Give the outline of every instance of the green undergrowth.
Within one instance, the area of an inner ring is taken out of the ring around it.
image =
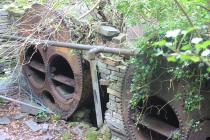
[[[130,104],[131,109],[138,109],[140,103],[146,104],[148,99],[151,95],[151,85],[157,82],[161,83],[160,79],[161,75],[168,75],[168,82],[170,86],[169,88],[173,88],[174,81],[181,83],[181,82],[186,83],[184,90],[177,90],[172,101],[184,99],[184,112],[189,113],[199,110],[201,102],[205,99],[200,92],[204,82],[209,81],[210,63],[209,55],[210,57],[210,34],[209,29],[210,13],[210,1],[206,0],[173,0],[169,1],[157,0],[144,1],[132,0],[122,0],[118,1],[116,0],[117,5],[116,7],[123,15],[127,25],[130,26],[142,24],[144,27],[144,36],[137,39],[133,46],[140,53],[129,61],[134,67],[134,77],[132,82],[131,91],[133,95]],[[174,139],[178,139],[178,133],[174,138]]]

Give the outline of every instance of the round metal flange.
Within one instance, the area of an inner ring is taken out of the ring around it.
[[[30,81],[30,85],[33,91],[42,99],[43,103],[53,111],[61,115],[62,118],[66,119],[72,115],[76,109],[84,104],[84,100],[90,99],[92,86],[91,85],[90,69],[87,63],[83,63],[82,57],[78,54],[73,53],[73,49],[64,48],[57,46],[50,46],[44,45],[30,46],[30,44],[25,44],[23,47],[24,53],[22,53],[22,63],[25,63],[22,69],[25,76]],[[21,19],[19,24],[17,25],[19,33],[22,36],[30,37],[38,39],[44,39],[48,40],[61,41],[63,42],[71,40],[70,34],[62,18],[59,14],[48,7],[42,5],[36,4],[32,6],[32,8],[27,10],[23,17]],[[23,58],[30,58],[30,60],[25,59]],[[32,68],[33,72],[30,72]]]
[[[197,131],[193,130],[193,129],[192,127],[188,134],[188,140],[210,140],[210,120],[204,120],[206,121],[202,121],[200,125],[198,126],[200,130]]]
[[[69,49],[63,48],[55,48],[57,49],[47,52],[49,53],[47,61],[48,63],[47,69],[48,73],[47,75],[48,79],[49,88],[51,89],[51,93],[56,103],[62,111],[67,111],[70,115],[71,113],[69,112],[74,112],[76,108],[82,104],[82,100],[84,94],[85,97],[85,94],[89,94],[90,90],[85,92],[83,90],[83,78],[85,78],[83,74],[84,68],[83,70],[81,59],[79,56],[75,55],[69,55],[71,54]],[[90,88],[84,86],[86,89]]]
[[[176,108],[171,105],[166,101],[160,97],[158,96],[152,96],[148,99],[146,104],[139,104],[138,108],[133,110],[130,107],[130,99],[132,98],[132,94],[130,91],[130,87],[132,79],[133,73],[133,71],[131,67],[126,71],[126,75],[124,79],[123,87],[122,100],[123,112],[123,116],[129,139],[134,140],[149,140],[153,139],[158,140],[166,140],[171,138],[175,133],[179,133],[180,135],[180,139],[183,139],[182,126],[182,122],[176,109]],[[138,115],[135,114],[140,114]]]

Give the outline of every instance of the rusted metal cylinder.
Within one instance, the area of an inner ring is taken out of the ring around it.
[[[133,75],[133,71],[131,67],[127,70],[122,91],[124,91],[122,95],[123,116],[127,130],[128,135],[130,139],[138,139],[149,140],[153,138],[160,140],[164,140],[171,139],[177,136],[179,140],[207,139],[209,139],[209,121],[210,112],[208,108],[210,103],[210,94],[206,92],[210,89],[208,83],[204,83],[204,88],[199,89],[201,90],[200,94],[205,98],[200,102],[200,107],[197,111],[191,112],[186,112],[184,108],[185,97],[184,95],[177,99],[176,97],[175,97],[177,93],[185,93],[189,83],[185,80],[176,81],[176,80],[169,82],[170,76],[165,70],[160,68],[159,73],[158,71],[156,76],[155,73],[153,79],[157,79],[159,80],[154,80],[152,84],[150,84],[150,91],[149,98],[143,103],[139,102],[137,109],[130,109],[130,99],[132,98],[132,94],[130,91],[130,87],[132,80]],[[201,123],[197,129],[202,128],[202,129],[195,133],[192,126],[189,125],[189,122],[193,120],[195,122],[199,121]]]
[[[130,140],[148,140],[152,139],[159,140],[163,140],[170,139],[170,138],[173,133],[181,130],[181,123],[178,115],[175,108],[169,104],[165,100],[160,97],[156,96],[157,95],[149,97],[146,103],[139,103],[137,109],[131,109],[130,106],[130,101],[132,98],[132,93],[130,92],[130,88],[133,75],[133,68],[129,67],[127,71],[124,79],[124,83],[122,91],[123,91],[122,97],[123,117],[127,130],[127,134]]]
[[[44,104],[48,107],[53,111],[61,115],[62,118],[66,119],[72,115],[79,107],[85,104],[90,102],[91,92],[92,87],[91,81],[90,68],[88,62],[83,59],[79,54],[75,54],[72,49],[59,47],[58,46],[48,47],[42,44],[40,45],[33,45],[26,43],[23,49],[21,60],[23,64],[22,66],[22,70],[25,76],[28,80],[31,87],[34,93],[40,97]],[[36,39],[52,39],[58,41],[67,41],[71,39],[70,33],[65,25],[62,20],[61,16],[55,12],[52,11],[47,7],[41,5],[35,4],[25,14],[18,25],[19,35],[26,37],[32,37]],[[59,28],[54,29],[55,24],[59,24]]]

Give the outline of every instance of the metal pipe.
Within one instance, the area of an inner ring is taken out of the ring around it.
[[[6,35],[0,34],[0,38],[3,39],[11,40],[15,40],[23,42],[25,41],[33,45],[44,45],[60,47],[70,48],[74,49],[85,50],[90,50],[95,48],[98,50],[95,52],[100,53],[98,52],[105,53],[110,53],[119,55],[134,56],[138,54],[133,50],[130,49],[114,48],[104,46],[90,45],[78,44],[66,42],[53,41],[49,40],[34,39],[25,37],[21,37],[10,35]],[[91,54],[95,54],[94,52]]]
[[[0,38],[5,39],[22,41],[23,42],[25,41],[33,45],[46,45],[60,47],[64,47],[74,49],[85,50],[89,50],[87,53],[88,58],[90,63],[91,69],[91,75],[92,79],[93,91],[95,107],[97,122],[97,126],[100,127],[102,126],[103,122],[102,111],[101,106],[100,93],[99,89],[98,76],[96,62],[95,58],[96,54],[101,53],[110,53],[119,55],[134,56],[138,54],[134,51],[135,50],[116,48],[112,48],[104,46],[89,45],[79,44],[70,43],[66,42],[62,42],[45,40],[34,39],[23,37],[12,36],[6,35],[0,35]]]

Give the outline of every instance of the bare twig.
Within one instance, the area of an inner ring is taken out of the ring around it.
[[[174,0],[174,1],[179,8],[183,13],[187,19],[189,23],[193,28],[194,26],[194,25],[192,21],[185,10],[184,9],[182,5],[177,1],[179,0]]]
[[[79,18],[80,19],[84,18],[85,17],[91,13],[92,13],[95,8],[97,8],[97,7],[100,3],[102,0],[98,0],[94,6],[92,8]]]

